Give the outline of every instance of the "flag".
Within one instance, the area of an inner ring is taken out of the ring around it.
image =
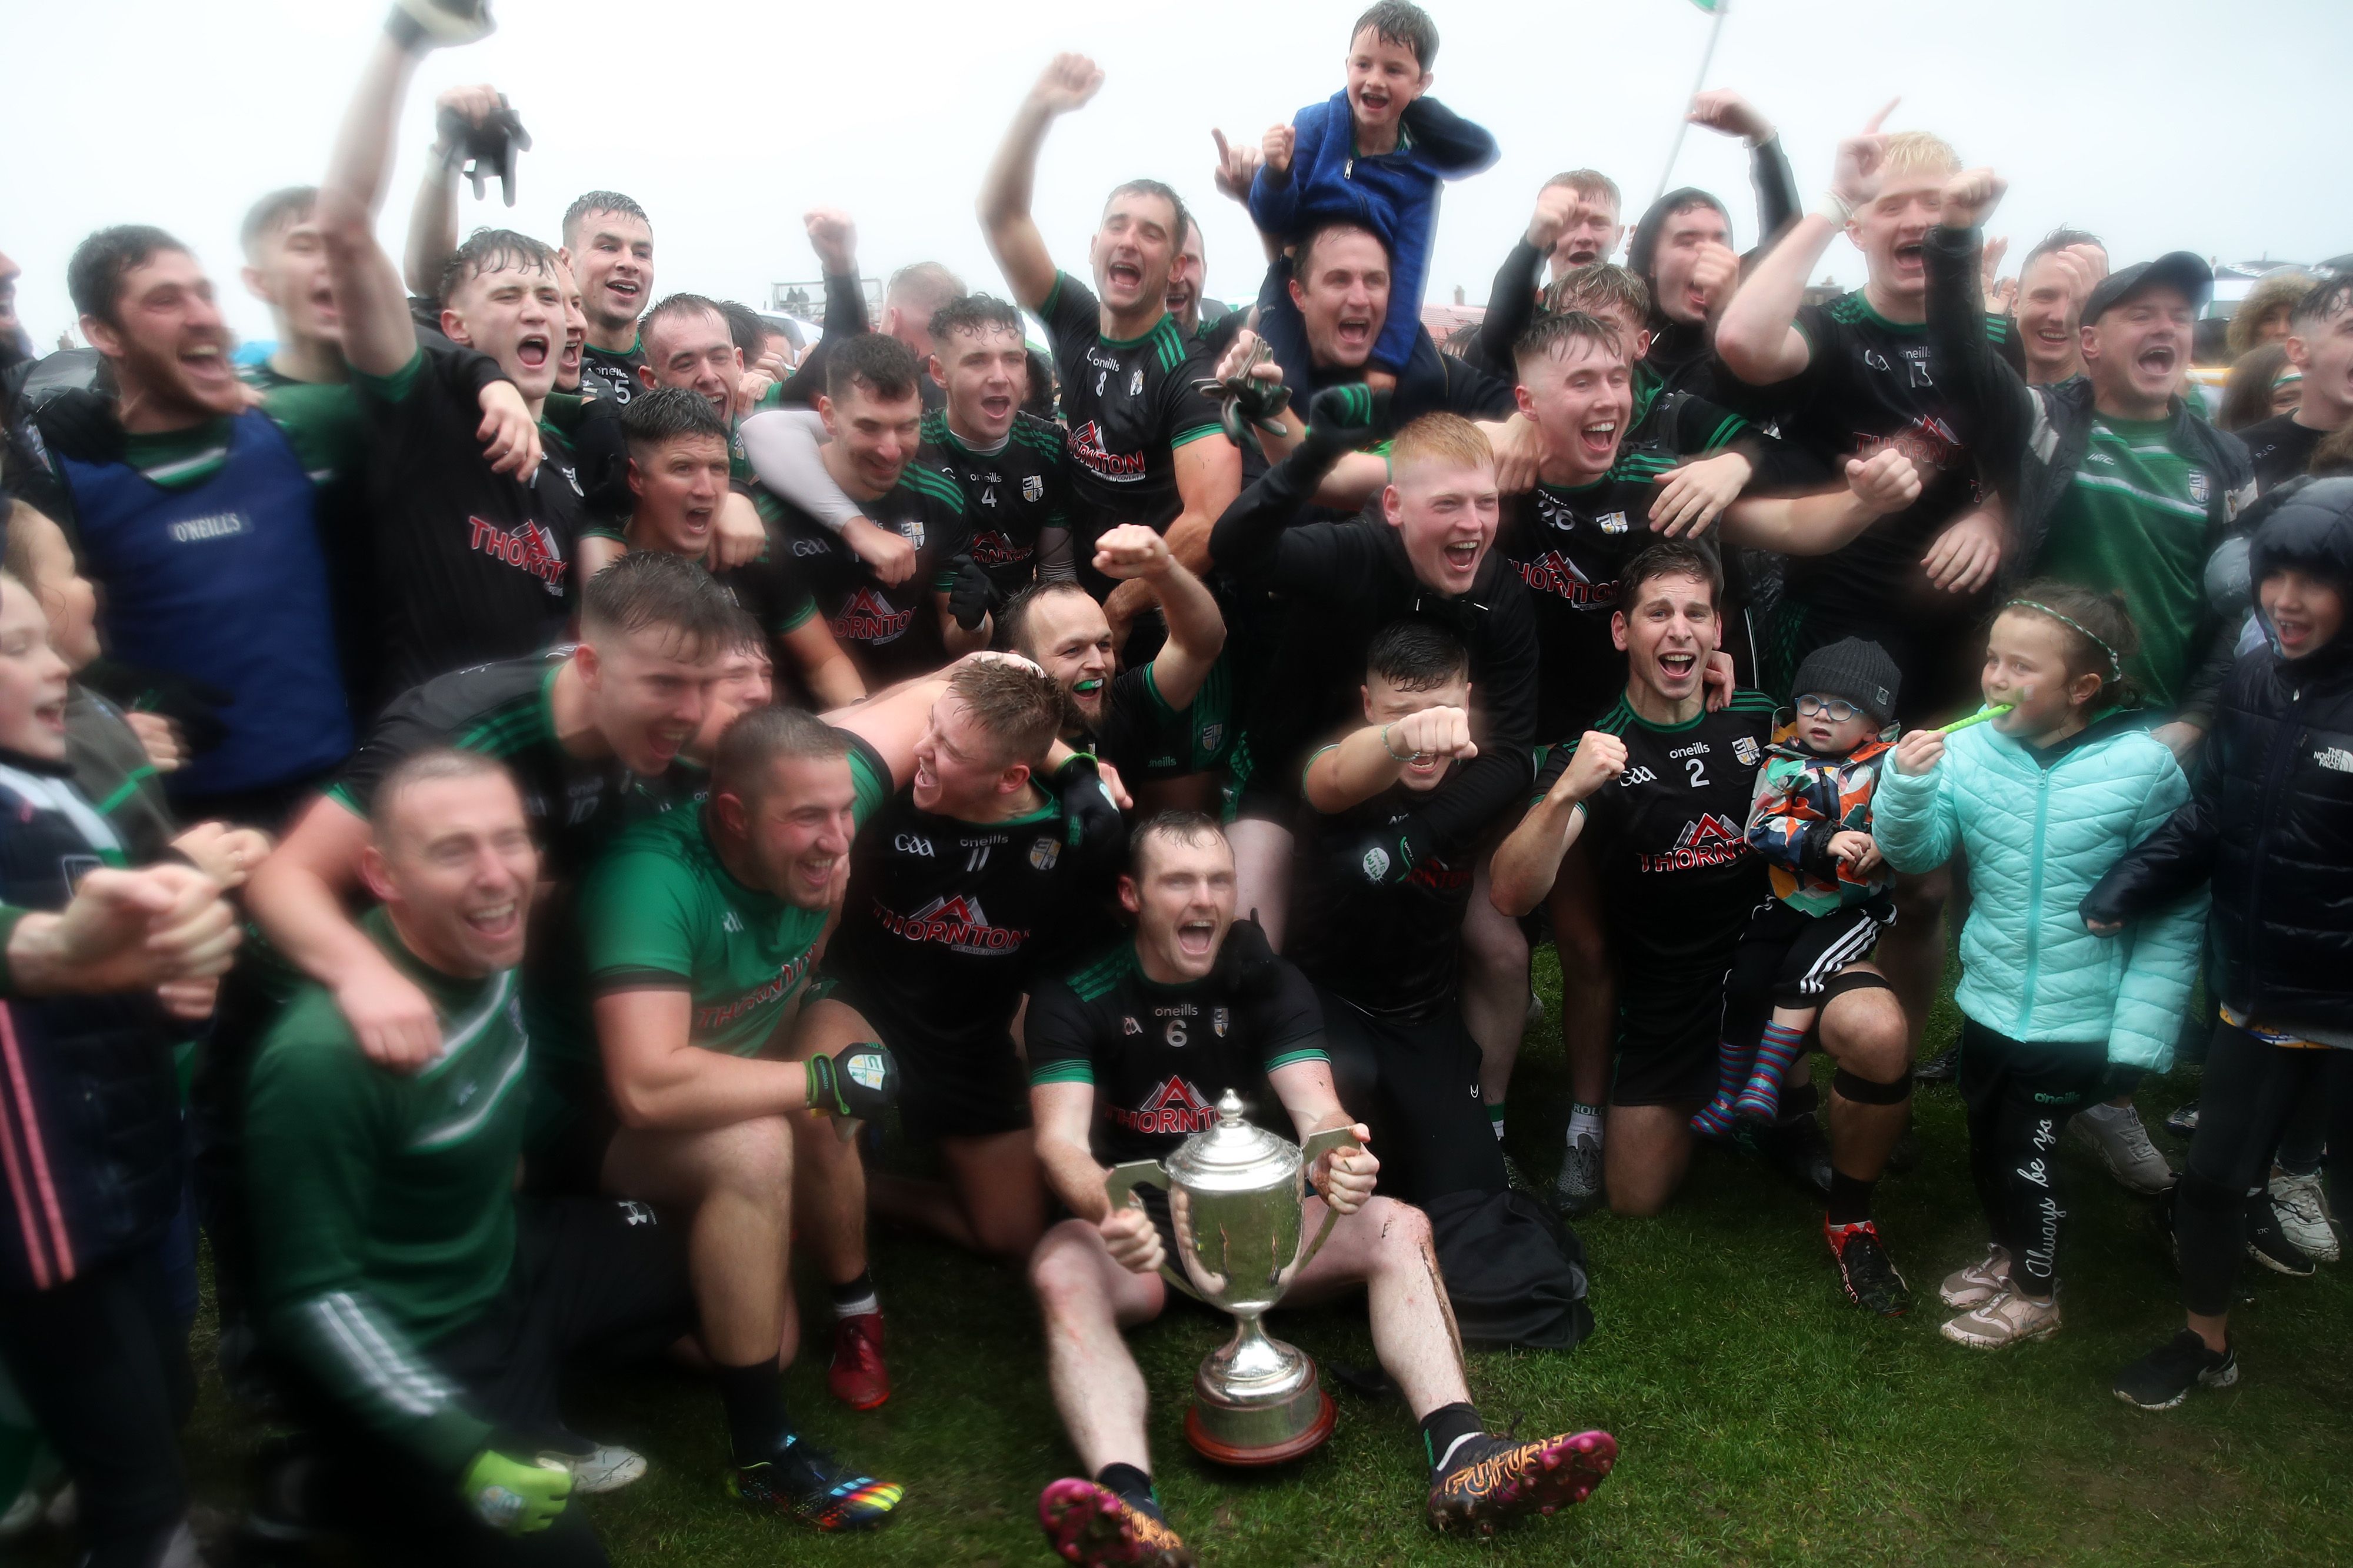
[[[1694,4],[1704,13],[1712,15],[1720,15],[1728,11],[1729,0],[1693,0]]]

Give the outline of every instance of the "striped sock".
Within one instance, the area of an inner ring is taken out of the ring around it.
[[[1782,1080],[1802,1047],[1806,1031],[1770,1022],[1764,1030],[1757,1047],[1754,1069],[1746,1088],[1740,1093],[1736,1103],[1739,1115],[1770,1121],[1778,1114]]]
[[[1713,1100],[1691,1118],[1690,1125],[1696,1131],[1706,1137],[1722,1138],[1730,1132],[1736,1115],[1735,1103],[1748,1073],[1751,1052],[1729,1038],[1719,1042],[1719,1084]]]

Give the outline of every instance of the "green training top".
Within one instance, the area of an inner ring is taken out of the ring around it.
[[[2102,592],[2121,591],[2140,638],[2139,651],[2122,661],[2153,709],[2172,711],[2206,645],[2211,617],[2203,585],[2203,570],[2215,533],[2222,479],[2167,443],[2172,420],[2130,421],[2095,414],[2086,453],[2052,515],[2036,573]]]
[[[691,997],[691,1044],[746,1058],[761,1051],[808,976],[814,947],[825,930],[828,910],[803,908],[738,880],[723,864],[709,837],[706,805],[644,821],[618,837],[585,882],[579,905],[592,987],[597,994],[649,989],[685,989]],[[856,789],[855,819],[861,826],[892,792],[890,774],[863,745],[853,747],[849,759]]]
[[[382,1068],[365,1058],[331,993],[308,984],[278,1017],[255,1058],[248,1083],[245,1133],[263,1326],[270,1341],[369,1430],[413,1453],[433,1468],[453,1474],[488,1442],[491,1426],[462,1405],[459,1390],[418,1352],[481,1313],[505,1285],[515,1251],[514,1176],[523,1141],[526,1043],[512,970],[465,981],[429,969],[403,948],[382,909],[364,916],[362,929],[433,999],[445,1040],[443,1056],[415,1075]]]

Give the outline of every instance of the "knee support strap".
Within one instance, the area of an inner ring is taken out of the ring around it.
[[[1881,1083],[1863,1079],[1840,1065],[1833,1075],[1832,1089],[1834,1093],[1856,1104],[1890,1105],[1902,1103],[1910,1097],[1912,1087],[1909,1072],[1894,1082]]]
[[[1824,1008],[1839,996],[1848,993],[1875,989],[1894,991],[1892,984],[1881,974],[1850,965],[1832,976],[1824,984],[1818,1005]]]

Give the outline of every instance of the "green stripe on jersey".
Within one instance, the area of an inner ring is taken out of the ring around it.
[[[1092,1085],[1094,1081],[1091,1064],[1082,1060],[1067,1060],[1043,1065],[1032,1071],[1029,1079],[1032,1086],[1057,1083],[1082,1083]]]
[[[1129,975],[1137,971],[1138,963],[1132,942],[1122,942],[1120,946],[1093,963],[1070,976],[1065,983],[1082,1001],[1094,1001],[1115,988]]]
[[[1289,1051],[1265,1060],[1264,1068],[1269,1073],[1288,1067],[1309,1062],[1329,1062],[1328,1054],[1319,1047],[1310,1047]]]
[[[965,509],[964,498],[960,489],[953,480],[921,464],[910,464],[903,473],[902,482],[944,503],[952,505],[960,514]]]
[[[1173,436],[1169,443],[1172,450],[1209,436],[1222,434],[1222,426],[1215,423],[1209,423],[1188,429]]]

